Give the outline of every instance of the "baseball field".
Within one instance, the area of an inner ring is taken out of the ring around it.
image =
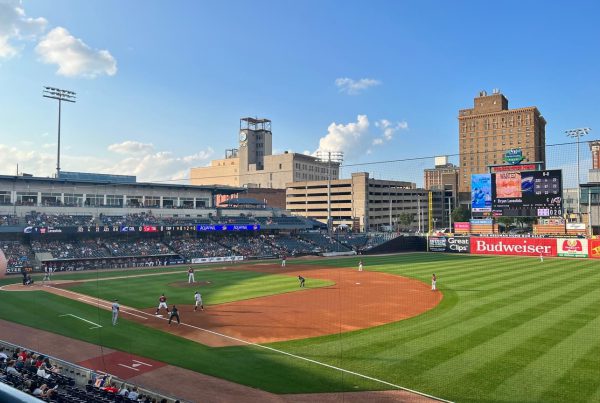
[[[285,394],[395,389],[399,386],[455,402],[600,402],[600,263],[592,260],[528,258],[415,253],[390,256],[362,257],[366,271],[357,272],[358,258],[291,260],[285,270],[268,263],[239,264],[234,267],[196,267],[196,284],[187,284],[186,267],[75,273],[55,276],[50,287],[34,287],[25,292],[14,292],[19,278],[2,279],[0,319],[55,333],[275,393]],[[153,316],[161,292],[180,308],[182,325],[167,325],[165,316]],[[107,303],[117,297],[124,308],[117,326],[112,326]],[[193,313],[193,292],[201,291],[206,311]],[[431,273],[438,275],[438,292],[430,291]],[[297,276],[306,277],[306,287],[300,289]]]

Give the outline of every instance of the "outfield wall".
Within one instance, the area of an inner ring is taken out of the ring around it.
[[[495,237],[463,236],[449,237],[437,236],[427,238],[428,251],[433,252],[460,253],[467,253],[485,255],[537,256],[552,257],[591,258],[600,258],[600,239],[568,238],[519,237]]]

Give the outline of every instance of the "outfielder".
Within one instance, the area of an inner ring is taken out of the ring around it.
[[[112,325],[114,326],[117,324],[118,316],[120,308],[117,298],[113,300],[112,309]]]
[[[358,271],[363,271],[363,264],[362,260],[360,260],[358,266]]]
[[[155,315],[158,315],[161,308],[164,308],[169,314],[169,312],[167,304],[167,299],[163,293],[159,299],[159,304],[156,311]]]
[[[194,273],[194,271],[192,267],[190,266],[188,270],[188,283],[191,284],[195,282]]]
[[[431,282],[432,286],[432,291],[436,291],[437,288],[436,287],[437,278],[435,274],[432,274],[432,278]]]
[[[200,292],[196,291],[194,296],[195,302],[194,312],[195,311],[197,311],[199,305],[202,311],[204,310],[202,298]]]
[[[299,275],[298,278],[300,284],[300,288],[304,288],[305,286],[305,278]]]
[[[284,268],[286,267],[286,259],[287,259],[285,255],[283,256],[282,257],[281,267]]]

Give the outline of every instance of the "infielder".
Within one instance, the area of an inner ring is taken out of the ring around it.
[[[191,284],[195,282],[194,273],[194,271],[192,267],[190,266],[188,270],[188,283]]]
[[[156,311],[155,315],[158,315],[161,308],[163,308],[169,313],[168,307],[167,304],[167,299],[163,293],[159,299],[159,304]]]
[[[195,310],[196,312],[199,305],[202,311],[204,310],[202,298],[200,292],[196,291],[194,296],[195,302],[194,312]]]
[[[113,300],[112,309],[112,325],[114,326],[117,324],[118,316],[120,308],[117,298]]]
[[[305,278],[299,275],[298,278],[300,285],[301,288],[304,288],[305,286]]]
[[[52,267],[51,267],[47,265],[44,268],[44,275],[43,282],[50,281],[51,279]]]
[[[436,291],[436,286],[437,278],[435,274],[432,274],[432,278],[431,282],[432,286],[432,291]]]
[[[363,271],[363,264],[362,260],[360,260],[358,266],[358,271]]]
[[[284,268],[286,267],[286,259],[287,259],[285,255],[283,256],[282,257],[281,267]]]

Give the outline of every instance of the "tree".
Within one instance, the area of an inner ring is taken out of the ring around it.
[[[451,215],[452,215],[453,222],[464,222],[469,221],[470,217],[470,212],[468,208],[467,208],[463,205],[459,205],[453,210]]]
[[[413,213],[401,213],[398,217],[398,221],[401,226],[408,227],[411,225],[414,219],[415,214]]]

